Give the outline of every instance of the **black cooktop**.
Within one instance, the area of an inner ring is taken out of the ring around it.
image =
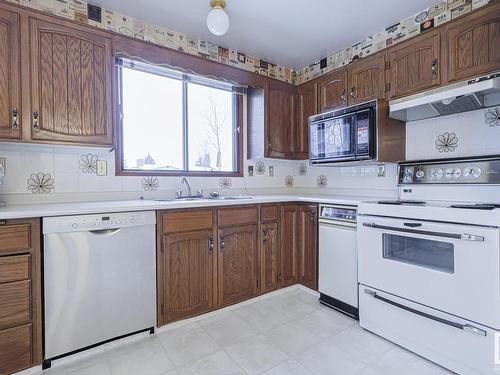
[[[378,201],[378,204],[389,205],[412,205],[419,206],[424,205],[427,203],[425,201],[407,200],[389,200],[385,201]]]
[[[483,203],[485,204],[458,204],[452,205],[449,207],[454,208],[465,209],[486,210],[492,210],[498,208],[500,208],[500,204],[496,203],[491,203],[493,204],[487,203]]]

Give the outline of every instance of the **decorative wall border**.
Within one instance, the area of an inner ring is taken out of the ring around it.
[[[357,60],[375,53],[456,18],[488,4],[495,0],[444,0],[431,7],[366,38],[298,71],[260,59],[240,51],[230,49],[205,41],[192,38],[178,32],[107,9],[78,0],[6,0],[9,2],[76,21],[85,24],[142,40],[248,71],[298,85],[304,83]]]

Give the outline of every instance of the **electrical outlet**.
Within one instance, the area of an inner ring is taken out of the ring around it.
[[[377,176],[380,177],[385,177],[385,171],[386,173],[385,164],[378,164],[377,167]]]
[[[248,174],[249,176],[253,176],[254,174],[254,167],[252,166],[248,166]]]
[[[0,157],[0,164],[3,168],[6,173],[6,158],[4,157]]]
[[[274,166],[269,166],[269,175],[270,177],[274,177]]]
[[[100,176],[107,176],[107,161],[105,160],[98,160],[97,163],[97,175]]]

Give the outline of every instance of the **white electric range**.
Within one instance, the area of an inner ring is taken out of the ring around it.
[[[412,163],[402,163],[399,168],[400,200],[361,203],[358,209],[358,248],[359,310],[361,326],[459,374],[499,374],[500,367],[500,158],[477,159]]]

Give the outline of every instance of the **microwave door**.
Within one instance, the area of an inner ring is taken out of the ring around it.
[[[324,159],[329,160],[345,160],[354,159],[356,156],[355,126],[354,117],[355,116],[350,115],[331,119],[325,122],[324,137],[325,137],[324,152]]]

